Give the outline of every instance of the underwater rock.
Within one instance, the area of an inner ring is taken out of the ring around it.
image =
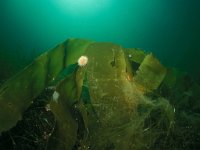
[[[26,150],[45,149],[50,136],[54,130],[56,122],[55,118],[48,104],[51,99],[52,94],[54,90],[47,88],[33,101],[33,102],[29,107],[23,114],[22,116],[22,120],[18,121],[16,125],[8,131],[2,133],[0,137],[0,144],[1,150],[13,150],[15,149]]]

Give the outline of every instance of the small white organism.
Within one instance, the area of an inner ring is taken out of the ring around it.
[[[54,91],[53,95],[52,98],[53,96],[53,101],[58,102],[58,99],[60,95],[59,94],[57,91]]]
[[[81,56],[78,60],[78,65],[81,67],[85,67],[83,66],[87,65],[88,61],[88,57],[86,56]]]
[[[50,111],[51,110],[50,105],[51,104],[47,104],[45,107],[45,108],[46,111]]]

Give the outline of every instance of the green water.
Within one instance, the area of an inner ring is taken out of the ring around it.
[[[126,47],[141,48],[147,51],[153,52],[165,65],[179,68],[191,73],[196,76],[200,73],[198,69],[200,53],[199,47],[200,25],[200,4],[199,0],[151,0],[100,0],[45,0],[9,0],[0,2],[0,65],[7,73],[0,71],[0,78],[6,78],[30,62],[35,57],[59,43],[70,37],[84,38],[96,41],[108,41],[116,43]],[[15,71],[9,71],[5,65]]]

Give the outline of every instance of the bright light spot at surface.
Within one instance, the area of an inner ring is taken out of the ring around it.
[[[83,15],[97,13],[110,6],[112,0],[54,0],[55,2],[61,10],[62,11],[66,13],[74,14],[79,15]]]

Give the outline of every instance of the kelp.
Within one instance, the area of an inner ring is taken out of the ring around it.
[[[59,99],[50,101],[50,108],[56,119],[56,125],[54,131],[49,140],[48,149],[94,149],[98,150],[107,149],[135,149],[140,150],[149,149],[162,137],[167,138],[174,125],[174,114],[173,107],[169,104],[168,100],[160,95],[156,98],[152,98],[147,96],[146,92],[156,90],[163,81],[166,74],[166,69],[156,58],[137,49],[125,49],[118,45],[111,43],[102,43],[76,39],[70,39],[52,50],[45,53],[38,58],[30,65],[17,75],[3,85],[0,90],[0,106],[4,108],[0,110],[1,118],[0,131],[7,130],[14,125],[33,100],[36,97],[47,87],[53,87],[59,95]],[[88,56],[88,64],[84,67],[80,67],[76,62],[81,55]],[[8,102],[13,103],[13,108],[7,108]],[[138,64],[138,68],[133,67],[133,62]],[[14,115],[11,110],[16,113]],[[8,116],[11,119],[7,120]]]
[[[71,149],[75,143],[76,139],[77,125],[77,123],[75,119],[72,115],[71,110],[72,105],[76,102],[77,98],[77,91],[75,79],[76,71],[75,69],[74,71],[68,74],[67,73],[65,77],[56,87],[56,92],[60,93],[59,94],[59,98],[55,102],[53,99],[50,103],[50,107],[55,116],[57,124],[57,127],[54,134],[51,139],[49,143],[49,149]]]
[[[129,64],[126,62],[127,57],[124,53],[124,49],[111,43],[94,43],[87,47],[86,54],[90,60],[87,66],[87,79],[91,102],[95,115],[89,117],[88,121],[89,127],[89,136],[87,141],[80,146],[82,148],[87,147],[91,149],[148,149],[159,137],[161,133],[158,129],[162,130],[162,134],[167,135],[172,126],[174,117],[173,110],[167,100],[160,98],[153,102],[151,99],[143,95],[143,93],[131,78],[130,73],[127,69]],[[150,116],[157,117],[157,121],[154,122],[155,126],[150,122],[147,121]],[[145,106],[146,111],[142,112],[138,107]],[[148,69],[147,72],[152,73]],[[164,123],[165,127],[162,126]],[[148,78],[147,74],[146,78]]]
[[[0,114],[0,132],[8,129],[15,125],[17,121],[21,119],[22,114],[28,107],[33,99],[37,97],[49,84],[53,82],[57,76],[64,68],[69,66],[71,64],[75,64],[79,56],[83,54],[85,49],[90,42],[91,41],[75,39],[71,39],[57,46],[53,49],[43,54],[34,60],[33,63],[28,66],[11,79],[7,81],[1,86],[0,91],[0,107],[1,105]]]
[[[152,54],[147,54],[139,67],[137,73],[136,71],[135,81],[141,85],[149,90],[153,90],[157,89],[163,80],[166,74],[167,70],[162,64],[160,64],[159,60],[156,59]]]

